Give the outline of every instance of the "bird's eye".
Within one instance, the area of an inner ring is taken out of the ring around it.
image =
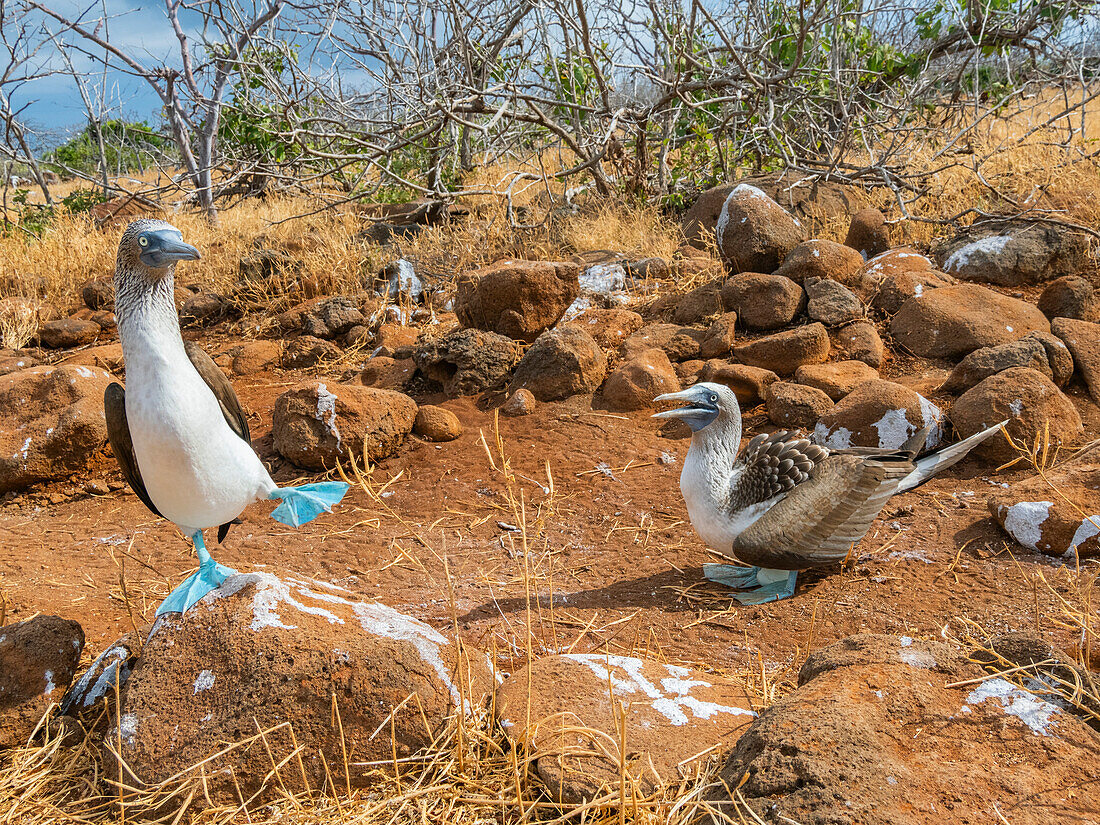
[[[147,237],[143,236],[142,235],[139,239],[139,244],[143,247],[147,247],[149,242]]]
[[[710,397],[710,401],[713,403],[717,403],[719,397],[715,394],[711,394]]]

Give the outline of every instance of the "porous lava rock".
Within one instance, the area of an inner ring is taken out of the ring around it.
[[[53,349],[65,349],[92,343],[102,333],[102,328],[94,321],[71,317],[45,322],[38,327],[38,336],[43,346]]]
[[[792,375],[801,365],[825,362],[829,355],[830,341],[825,327],[820,323],[813,323],[801,327],[769,335],[734,347],[734,356],[741,363],[770,370],[781,375]]]
[[[803,285],[809,278],[819,278],[830,279],[845,285],[857,283],[856,275],[864,264],[864,259],[859,253],[850,247],[825,239],[812,239],[799,244],[790,251],[774,274],[781,275]]]
[[[1100,301],[1092,284],[1086,279],[1076,275],[1067,275],[1053,281],[1043,291],[1038,301],[1038,308],[1051,320],[1057,317],[1074,318],[1093,322],[1100,321]]]
[[[303,335],[291,339],[283,350],[280,357],[280,366],[286,369],[308,369],[323,363],[337,360],[343,354],[338,345],[333,342],[307,335]]]
[[[179,313],[181,323],[185,325],[206,326],[217,323],[225,319],[229,315],[230,305],[226,298],[220,294],[209,292],[199,292],[188,298],[181,307]]]
[[[879,372],[862,361],[854,360],[800,366],[795,373],[795,380],[800,384],[815,388],[822,391],[833,401],[838,401],[866,382],[879,379]]]
[[[721,289],[724,305],[735,312],[744,326],[754,330],[774,330],[791,324],[806,305],[806,296],[801,286],[788,278],[782,276],[758,273],[744,273],[728,278]]]
[[[721,293],[722,280],[718,279],[701,285],[690,291],[679,300],[673,312],[672,318],[673,322],[682,325],[691,325],[701,323],[724,311]]]
[[[652,406],[653,399],[660,394],[679,391],[680,385],[675,371],[666,354],[660,349],[651,349],[619,364],[608,377],[601,394],[609,409],[623,411],[643,409]]]
[[[0,750],[26,744],[50,704],[59,701],[75,675],[85,641],[84,632],[78,622],[54,616],[42,615],[20,622],[0,627]]]
[[[415,372],[416,368],[415,361],[411,358],[398,359],[379,355],[371,358],[366,362],[359,376],[360,383],[365,386],[398,391],[403,390]]]
[[[627,338],[620,349],[620,354],[624,359],[628,359],[639,353],[649,349],[656,348],[663,350],[673,362],[699,358],[702,343],[706,337],[706,331],[674,324],[659,323],[646,325]]]
[[[353,327],[365,324],[366,320],[355,300],[344,296],[336,296],[309,303],[300,316],[299,326],[303,332],[314,337],[326,339],[334,339],[342,336]]]
[[[524,388],[519,388],[512,393],[500,408],[502,414],[512,417],[518,417],[528,415],[535,411],[538,401],[530,391]]]
[[[531,343],[559,320],[579,294],[579,265],[563,262],[523,261],[501,261],[487,268],[466,273],[458,278],[455,302],[455,313],[463,325],[497,333],[513,339]]]
[[[417,366],[429,379],[439,382],[449,396],[472,395],[499,384],[506,377],[520,359],[520,348],[512,339],[495,333],[472,329],[458,329],[446,333],[438,338],[422,340],[414,355]]]
[[[374,348],[373,354],[385,355],[404,358],[413,357],[420,335],[419,331],[415,328],[399,324],[382,324],[374,334],[372,344]]]
[[[710,359],[728,355],[735,344],[737,316],[735,312],[726,312],[714,319],[707,328],[706,335],[700,347],[700,355],[702,359]]]
[[[864,259],[869,259],[891,248],[889,227],[882,212],[873,207],[867,207],[853,213],[844,244],[859,252]]]
[[[616,349],[632,334],[644,326],[645,322],[640,314],[621,307],[604,308],[592,307],[585,310],[568,322],[569,325],[578,326],[590,335],[604,349]]]
[[[859,320],[833,331],[832,336],[832,348],[837,354],[850,360],[859,360],[876,369],[880,367],[884,359],[885,349],[883,342],[874,324],[866,320]]]
[[[500,724],[514,743],[526,745],[534,757],[536,772],[556,804],[573,806],[619,789],[624,771],[630,787],[647,796],[665,784],[678,782],[686,761],[715,747],[730,747],[755,717],[752,702],[738,683],[720,675],[633,657],[587,653],[543,656],[508,677],[496,691],[495,711]],[[625,764],[617,747],[608,744],[621,742],[625,734],[627,745]]]
[[[805,279],[805,287],[808,298],[806,313],[811,320],[818,321],[830,327],[846,324],[861,318],[865,312],[865,307],[858,297],[847,288],[838,282],[830,279],[812,276]]]
[[[445,408],[433,405],[422,405],[418,409],[414,423],[413,432],[429,441],[436,442],[446,442],[454,440],[461,436],[463,429],[458,417],[451,411]]]
[[[956,394],[963,393],[991,375],[1013,367],[1025,367],[1039,371],[1051,379],[1059,386],[1064,386],[1071,378],[1074,368],[1073,358],[1063,341],[1051,333],[1033,332],[1020,339],[994,347],[988,347],[976,350],[965,357],[954,369],[940,388],[942,392]]]
[[[819,180],[808,182],[803,175],[783,172],[777,174],[749,177],[738,183],[721,184],[704,191],[684,214],[681,228],[692,247],[705,248],[715,239],[716,227],[723,207],[730,193],[741,183],[757,187],[805,225],[834,224],[867,205],[858,187]]]
[[[886,315],[894,315],[909,298],[922,295],[926,291],[956,284],[956,279],[936,270],[924,270],[893,272],[873,284],[863,284],[863,294],[873,308]]]
[[[577,394],[594,392],[604,380],[607,370],[607,357],[597,343],[585,331],[576,327],[563,327],[543,333],[528,350],[517,364],[511,385],[513,391],[521,387],[527,388],[541,401],[561,400]]]
[[[1068,447],[1076,443],[1083,430],[1082,421],[1074,405],[1049,378],[1040,372],[1024,367],[1013,367],[986,378],[959,397],[952,409],[952,423],[963,437],[1007,420],[1006,430],[1017,445],[1030,451],[1040,433],[1049,430],[1051,449],[1056,445]],[[977,446],[973,452],[991,462],[1002,463],[1017,457],[1018,453],[1000,433]]]
[[[995,491],[988,500],[990,512],[1007,534],[1023,546],[1054,556],[1076,553],[1080,559],[1100,557],[1100,447],[1094,447],[1053,468],[1010,484],[1008,488]]]
[[[1077,370],[1083,378],[1094,400],[1100,401],[1100,324],[1074,318],[1057,318],[1052,321],[1051,327],[1053,334],[1063,341],[1071,354]]]
[[[1016,340],[1035,330],[1050,332],[1050,325],[1044,315],[1033,305],[974,284],[965,284],[934,289],[907,300],[891,320],[891,332],[898,343],[920,356],[931,358],[960,358],[981,347],[994,346]]]
[[[1089,269],[1091,265],[1088,237],[1084,233],[1053,224],[1022,221],[986,221],[962,230],[953,238],[938,245],[936,253],[944,271],[964,281],[988,283],[1009,287],[1041,283],[1067,275],[1076,275]]]
[[[854,287],[859,289],[862,297],[866,300],[870,299],[885,279],[892,275],[928,271],[934,268],[933,261],[910,247],[898,247],[879,254],[867,261],[853,277]]]
[[[992,811],[1010,812],[1012,825],[1047,825],[1054,810],[1059,822],[1094,822],[1100,809],[1100,769],[1095,760],[1097,734],[1085,722],[1051,701],[986,672],[961,651],[937,641],[863,634],[842,640],[811,655],[800,670],[798,688],[768,707],[741,737],[723,767],[710,799],[732,821],[797,822],[806,825],[921,825],[933,822],[960,825],[990,821]]]
[[[765,400],[767,387],[779,380],[778,374],[770,370],[743,364],[731,363],[719,360],[711,360],[706,362],[698,376],[699,382],[712,382],[722,384],[733,390],[742,408],[756,406]]]
[[[724,203],[716,225],[718,249],[731,272],[774,272],[781,262],[805,237],[804,229],[799,222],[760,189],[749,184],[739,184],[732,189]]]
[[[819,389],[790,382],[777,381],[768,386],[766,392],[766,409],[769,420],[778,427],[812,430],[818,420],[834,406],[833,400],[825,393]]]
[[[406,757],[431,743],[456,705],[478,705],[491,682],[485,655],[460,648],[435,628],[380,602],[362,600],[342,588],[288,574],[236,573],[185,613],[165,615],[154,625],[130,680],[117,722],[117,740],[124,778],[142,787],[176,777],[198,789],[197,799],[237,804],[239,793],[262,800],[281,793],[368,786],[373,779],[367,763]],[[284,760],[295,767],[273,776],[271,766]]]
[[[814,431],[814,441],[831,449],[843,449],[851,447],[871,447],[891,450],[901,448],[918,430],[931,426],[924,443],[924,449],[933,449],[940,443],[946,422],[942,411],[930,401],[914,391],[902,385],[881,379],[875,379],[863,383],[849,393],[818,421]]]
[[[267,340],[248,341],[235,348],[230,365],[231,370],[238,375],[249,375],[264,371],[278,364],[281,358],[281,348],[277,342]]]
[[[0,376],[0,493],[22,489],[39,482],[61,479],[86,470],[104,455],[103,450],[108,441],[103,402],[104,391],[112,380],[107,372],[101,369],[75,365],[63,365],[57,367],[41,366]]]
[[[81,296],[84,303],[87,308],[94,311],[114,308],[114,291],[112,278],[107,277],[88,279],[81,287]]]
[[[403,393],[363,386],[307,381],[285,392],[276,399],[273,416],[273,440],[275,451],[302,469],[321,471],[335,468],[338,460],[347,461],[350,455],[361,461],[365,455],[372,463],[384,459],[395,453],[412,430],[417,414],[417,404]]]

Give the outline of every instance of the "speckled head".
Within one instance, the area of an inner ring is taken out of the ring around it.
[[[184,242],[180,231],[169,223],[154,219],[143,219],[131,222],[123,234],[118,248],[116,273],[133,272],[144,274],[150,279],[162,278],[170,273],[175,263],[182,260],[198,260],[201,256],[195,247]]]
[[[701,382],[680,392],[661,395],[655,398],[655,402],[668,401],[684,402],[685,406],[656,413],[652,417],[661,418],[680,418],[696,433],[716,422],[740,425],[740,409],[736,396],[730,388],[722,384],[710,382]]]

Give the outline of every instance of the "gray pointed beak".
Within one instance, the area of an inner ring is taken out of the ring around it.
[[[160,246],[158,251],[161,256],[167,257],[173,260],[199,260],[201,257],[199,250],[195,247],[180,240],[167,239]]]
[[[140,257],[142,262],[149,267],[160,269],[168,267],[179,261],[186,261],[199,260],[201,256],[197,248],[184,242],[177,232],[168,230],[160,232],[151,232],[146,235],[150,242],[147,248],[142,251]]]
[[[676,402],[683,402],[689,405],[693,403],[694,393],[690,389],[678,392],[663,394],[654,399],[654,403],[667,401]],[[697,411],[693,406],[686,406],[654,413],[651,417],[666,419],[683,417]]]

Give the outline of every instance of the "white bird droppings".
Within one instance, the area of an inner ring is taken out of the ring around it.
[[[208,690],[212,688],[215,682],[215,675],[209,670],[203,670],[198,675],[193,685],[193,695],[197,695],[200,692]]]
[[[1010,236],[1000,235],[980,239],[964,246],[955,251],[945,262],[944,271],[949,272],[957,272],[969,265],[974,257],[989,258],[1000,254],[1008,243],[1012,240]]]
[[[1049,736],[1049,726],[1054,722],[1053,715],[1060,712],[1060,708],[1016,686],[1002,678],[993,678],[984,682],[968,695],[967,702],[971,704],[977,704],[988,699],[997,699],[1005,713],[1017,717],[1036,734]]]
[[[341,436],[336,425],[336,408],[337,396],[327,390],[326,384],[320,382],[317,387],[317,399],[316,418],[327,426],[328,430],[336,439],[337,452],[341,451]]]
[[[599,654],[565,654],[564,658],[570,659],[588,667],[601,683],[611,685],[613,690],[623,694],[641,693],[651,700],[650,706],[667,718],[672,725],[680,726],[689,723],[688,712],[693,718],[706,720],[719,713],[755,716],[750,710],[700,700],[690,695],[694,687],[709,687],[711,683],[687,678],[691,674],[687,668],[664,664],[669,676],[661,679],[660,689],[641,673],[646,664],[640,658],[619,656],[606,656]]]
[[[1053,503],[1049,501],[1033,502],[1023,501],[1009,506],[1003,520],[1004,529],[1020,544],[1036,550],[1042,537],[1042,526],[1049,516],[1049,511]]]

